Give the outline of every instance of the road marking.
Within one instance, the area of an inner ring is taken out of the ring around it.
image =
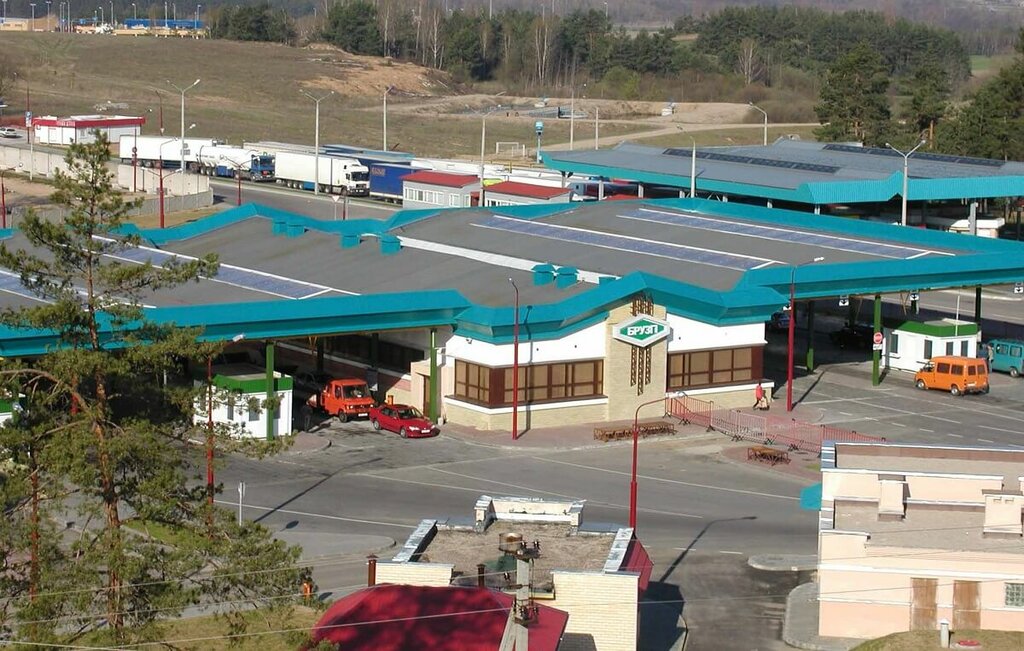
[[[761,492],[708,485],[643,475],[637,477],[647,480],[719,491],[794,501],[798,502],[800,498]],[[631,473],[569,462],[539,457],[530,457],[535,460],[613,474],[630,476]]]
[[[343,517],[324,514],[305,512],[256,505],[244,503],[243,507],[249,509],[254,509],[269,512],[274,512],[286,514],[327,519],[338,521],[394,527],[406,529],[415,529],[419,524],[401,524],[393,522],[378,521]],[[238,501],[215,500],[216,503],[238,508]]]
[[[899,423],[894,421],[890,421],[889,424],[896,426],[903,427],[907,427],[907,425]]]
[[[922,428],[918,428],[920,429],[920,431],[931,433],[934,433],[934,430]]]
[[[1024,432],[1017,430],[1008,429],[988,426],[982,425],[977,425],[978,428],[983,429],[1002,432],[1006,433],[1019,434],[1024,434]]]
[[[980,438],[977,440],[980,442],[991,443],[995,442],[993,441],[988,439]]]
[[[719,553],[724,554],[740,555],[744,555],[744,552],[738,551],[723,550],[719,550]]]
[[[853,416],[853,414],[851,413],[840,411],[837,412],[841,415],[848,416]]]
[[[952,433],[948,433],[947,436],[959,438],[963,438],[963,436],[958,434]]]

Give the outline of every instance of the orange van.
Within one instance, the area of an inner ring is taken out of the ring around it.
[[[940,356],[934,358],[915,374],[915,385],[921,390],[932,389],[947,391],[956,396],[968,393],[988,393],[989,389],[987,364],[985,359],[955,356]]]

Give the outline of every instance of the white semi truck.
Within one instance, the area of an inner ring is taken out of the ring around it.
[[[123,135],[119,141],[119,158],[123,164],[132,164],[134,157],[138,165],[145,167],[154,167],[161,166],[166,169],[175,169],[181,167],[181,160],[182,148],[180,138],[170,138],[162,136],[145,136]],[[186,165],[193,170],[198,169],[198,152],[201,147],[210,147],[219,143],[212,139],[186,138],[184,153]]]
[[[275,158],[271,153],[257,151],[253,149],[237,147],[221,144],[199,146],[197,156],[198,171],[202,174],[224,178],[241,178],[256,182],[267,182],[275,180]]]
[[[314,190],[314,183],[318,182],[322,192],[337,194],[346,194],[350,196],[369,196],[369,169],[354,159],[337,157],[321,154],[318,164],[316,154],[290,151],[277,151],[275,163],[275,172],[277,183],[292,188],[308,190]],[[316,178],[317,164],[319,168],[319,179]]]

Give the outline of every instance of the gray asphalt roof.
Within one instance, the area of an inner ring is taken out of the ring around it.
[[[867,148],[837,144],[782,139],[768,146],[746,146],[698,148],[697,177],[712,180],[737,182],[774,188],[794,189],[805,183],[888,178],[894,173],[902,171],[903,158],[891,150]],[[545,157],[554,160],[566,161],[684,177],[689,177],[691,168],[691,151],[687,148],[663,148],[624,143],[612,149],[592,151],[545,152]],[[918,150],[911,159],[909,174],[915,178],[988,177],[1011,175],[1024,175],[1024,163],[938,155]]]

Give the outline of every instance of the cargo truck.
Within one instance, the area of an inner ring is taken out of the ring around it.
[[[198,148],[198,171],[204,175],[226,178],[235,178],[239,176],[244,179],[256,182],[265,182],[275,180],[275,157],[268,153],[246,148],[241,148],[228,145],[214,144]]]
[[[145,136],[123,135],[119,140],[119,157],[121,162],[125,164],[132,164],[133,157],[137,159],[137,164],[144,167],[156,167],[160,165],[166,169],[176,169],[181,167],[181,140],[177,138],[170,138],[163,136]],[[184,154],[188,169],[194,170],[198,168],[198,152],[200,148],[213,146],[219,142],[212,139],[186,138]]]
[[[371,163],[369,167],[369,192],[371,197],[391,202],[401,202],[403,197],[403,178],[419,170],[408,165],[380,163]]]
[[[350,196],[369,196],[369,169],[354,159],[320,155],[318,164],[316,154],[290,151],[279,151],[276,156],[275,169],[277,183],[292,188],[308,190],[314,190],[314,183],[318,183],[322,192],[336,194],[346,194]],[[319,165],[319,179],[315,179],[317,164]]]

